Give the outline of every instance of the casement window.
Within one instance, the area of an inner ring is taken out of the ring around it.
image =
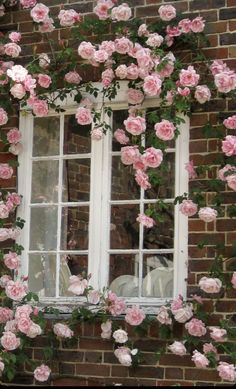
[[[135,183],[133,167],[122,164],[120,157],[121,145],[112,137],[116,128],[124,128],[123,121],[128,117],[125,89],[121,88],[114,102],[106,104],[112,107],[113,113],[111,117],[104,113],[104,120],[113,128],[99,141],[91,140],[90,134],[91,126],[81,126],[76,122],[75,113],[78,104],[68,100],[62,104],[65,112],[59,114],[52,112],[45,118],[36,118],[29,113],[21,112],[20,128],[23,136],[24,151],[20,157],[20,164],[18,178],[18,190],[23,196],[23,201],[18,213],[27,221],[19,242],[24,246],[22,273],[29,276],[29,289],[38,294],[41,301],[46,303],[73,304],[84,297],[72,296],[68,289],[70,275],[91,275],[90,283],[96,290],[108,285],[117,295],[125,297],[128,303],[149,306],[159,305],[181,293],[185,296],[187,249],[187,220],[173,203],[175,197],[188,191],[188,177],[184,166],[188,159],[188,119],[179,127],[180,135],[177,140],[170,142],[164,158],[167,163],[158,168],[160,182],[145,192]],[[155,203],[157,198],[167,205],[163,210],[163,222],[159,222],[151,229],[144,227],[136,221],[137,216]],[[148,112],[158,106],[159,100],[148,98],[143,107]],[[102,109],[99,97],[93,101],[95,109]],[[142,143],[147,147],[147,138],[143,134]],[[147,128],[146,133],[152,128],[153,124]]]

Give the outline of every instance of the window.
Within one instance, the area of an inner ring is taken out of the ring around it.
[[[22,271],[24,275],[29,274],[29,289],[38,293],[42,302],[74,302],[79,300],[67,291],[69,276],[81,274],[85,276],[92,273],[91,285],[100,289],[104,286],[108,286],[120,296],[127,298],[127,302],[150,306],[159,304],[181,293],[185,296],[185,286],[187,251],[187,218],[178,212],[178,208],[173,205],[174,197],[188,191],[188,178],[184,166],[188,159],[188,121],[179,127],[181,133],[176,142],[170,141],[165,158],[168,162],[166,170],[161,166],[158,171],[162,179],[162,184],[144,192],[136,183],[132,166],[125,166],[120,159],[121,145],[113,139],[112,133],[108,132],[101,141],[91,141],[90,126],[79,126],[74,118],[77,105],[68,100],[64,105],[65,112],[58,114],[52,113],[46,118],[36,118],[27,113],[21,115],[20,127],[23,134],[24,152],[20,158],[20,165],[18,179],[19,192],[23,195],[22,205],[19,209],[19,215],[27,221],[19,243],[25,246]],[[164,211],[165,221],[150,229],[145,228],[136,221],[137,215],[156,202],[157,197],[166,204]],[[123,127],[123,122],[127,117],[127,105],[124,90],[120,89],[115,103],[109,103],[113,110],[112,118],[104,115],[104,119],[111,125],[113,130]],[[158,100],[148,99],[144,106],[146,113],[158,106]],[[147,148],[149,140],[143,136],[142,143]],[[96,108],[101,108],[99,97],[94,102]]]

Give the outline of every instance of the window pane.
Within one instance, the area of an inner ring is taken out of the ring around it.
[[[32,177],[31,200],[32,203],[41,203],[58,202],[58,168],[59,164],[58,161],[34,161],[32,165]]]
[[[31,208],[30,234],[30,250],[55,250],[57,246],[57,207],[49,206],[51,207]]]
[[[90,125],[82,126],[78,124],[76,120],[75,115],[65,115],[64,132],[64,145],[63,150],[64,154],[72,154],[91,153],[91,138],[90,133],[91,127]]]
[[[143,260],[143,283],[142,292],[144,297],[155,297],[164,298],[173,296],[173,254],[149,254],[151,255],[145,254]]]
[[[60,124],[60,117],[48,117],[46,118],[34,118],[33,145],[33,154],[32,152],[33,157],[42,156],[50,156],[59,154]]]
[[[56,256],[52,254],[30,254],[29,257],[29,291],[36,293],[41,297],[55,297],[56,275]]]
[[[129,115],[127,110],[115,110],[117,111],[113,111],[113,126],[112,124],[113,133],[119,128],[125,130],[125,128],[124,123],[123,125],[124,120],[126,120]],[[113,136],[112,149],[114,151],[120,151],[121,147],[123,147],[126,145],[121,145]],[[129,134],[125,131],[125,132],[128,137],[132,136]]]
[[[90,195],[90,159],[77,159],[75,160],[67,160],[63,161],[63,186],[62,201],[65,202],[89,201]]]
[[[134,249],[139,247],[139,224],[136,220],[137,216],[139,212],[139,206],[133,205],[116,205],[111,207],[111,228],[110,237],[111,241],[110,246],[111,249]]]
[[[88,250],[88,238],[89,216],[89,207],[62,207],[62,215],[61,238],[61,250]]]
[[[122,162],[120,156],[113,156],[112,161],[112,189],[111,187],[112,193],[112,200],[119,200],[140,199],[140,188],[136,182],[134,176],[135,171],[132,166],[125,166]]]
[[[133,254],[129,255],[125,254],[120,255],[119,253],[115,255],[110,255],[110,275],[109,280],[110,284],[109,288],[119,296],[134,297],[138,297],[138,283],[139,261],[139,254]]]
[[[86,255],[80,255],[66,254],[61,256],[60,269],[60,288],[59,286],[61,296],[73,296],[72,292],[68,292],[69,282],[69,277],[72,275],[81,275],[84,277],[82,278],[87,278],[88,268],[88,256]]]
[[[174,247],[174,208],[173,204],[166,204],[167,208],[159,212],[160,216],[162,217],[163,221],[158,221],[154,227],[150,228],[144,228],[144,232],[143,249],[166,249]]]

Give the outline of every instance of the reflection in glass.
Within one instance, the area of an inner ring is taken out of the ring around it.
[[[110,264],[109,281],[110,285],[109,288],[119,296],[132,297],[138,297],[138,283],[139,261],[139,254],[116,254],[114,255],[110,255]]]
[[[31,203],[41,203],[58,202],[58,161],[33,161],[32,168],[32,174],[31,197]]]
[[[39,297],[55,297],[56,279],[56,256],[52,254],[47,254],[41,253],[43,254],[29,254],[29,290],[32,292],[37,293]]]
[[[127,118],[128,116],[128,114],[127,110],[115,110],[117,111],[113,111],[113,125],[112,123],[113,134],[117,129],[121,129],[125,130],[125,127],[123,123]],[[124,145],[121,145],[113,136],[112,150],[115,151],[120,151],[121,149]],[[131,135],[129,134],[125,131],[127,136]]]
[[[88,238],[89,216],[89,207],[62,207],[62,214],[61,237],[61,250],[88,250]]]
[[[68,293],[69,282],[69,278],[72,274],[77,276],[82,274],[83,278],[87,278],[88,272],[88,259],[87,255],[81,255],[65,254],[61,256],[60,269],[60,283],[59,288],[61,297],[62,296],[72,296],[73,294],[69,292]]]
[[[62,201],[65,202],[89,201],[90,195],[90,159],[75,159],[70,160],[63,160],[63,186]]]
[[[78,124],[76,120],[75,115],[65,115],[64,132],[64,145],[63,150],[64,154],[74,154],[91,153],[91,138],[90,133],[91,127],[90,125],[82,126]]]
[[[139,247],[139,224],[136,220],[137,216],[139,212],[139,206],[133,205],[115,205],[111,207],[111,219],[110,246],[111,249],[134,249]]]
[[[55,250],[57,246],[57,207],[52,206],[48,207],[39,207],[31,208],[30,233],[30,250]]]
[[[114,200],[119,200],[140,199],[140,188],[137,184],[134,177],[134,170],[132,166],[127,166],[122,163],[120,156],[113,156],[112,161],[112,183],[111,192],[112,190],[111,199]]]
[[[143,280],[142,293],[144,297],[152,297],[167,298],[173,296],[173,254],[145,254],[143,260]]]
[[[33,143],[33,157],[58,155],[59,153],[60,126],[60,117],[47,117],[43,118],[34,118]]]

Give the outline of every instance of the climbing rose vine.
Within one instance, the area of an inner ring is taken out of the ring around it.
[[[216,94],[221,98],[236,96],[236,73],[221,60],[208,61],[202,49],[207,42],[204,34],[205,20],[199,16],[193,19],[181,18],[172,5],[159,6],[157,21],[147,25],[133,16],[132,11],[128,4],[112,0],[98,0],[94,10],[96,18],[83,17],[73,9],[61,9],[57,17],[52,17],[47,6],[36,0],[1,0],[0,16],[16,5],[29,12],[37,30],[47,39],[51,49],[50,53],[35,54],[24,67],[20,56],[24,54],[21,44],[21,32],[11,31],[0,36],[0,89],[3,96],[0,106],[0,127],[8,123],[13,102],[32,110],[33,114],[38,117],[47,116],[49,110],[62,111],[58,101],[70,94],[78,105],[75,118],[80,125],[95,124],[91,134],[92,139],[98,141],[111,129],[94,109],[91,97],[96,97],[99,91],[92,83],[84,81],[79,69],[96,69],[99,73],[104,101],[115,99],[122,80],[127,81],[127,102],[129,106],[123,127],[114,131],[114,139],[121,144],[121,160],[124,165],[132,165],[135,179],[139,186],[145,190],[151,188],[157,178],[158,170],[165,162],[167,142],[179,136],[179,126],[183,120],[181,114],[190,115],[194,106],[206,104]],[[73,311],[70,319],[64,323],[56,321],[50,331],[46,326],[45,314],[54,310],[37,306],[38,297],[29,291],[27,285],[27,276],[20,273],[22,247],[16,243],[25,221],[18,217],[11,227],[4,227],[5,221],[24,200],[20,194],[2,190],[0,206],[0,241],[13,240],[11,250],[1,252],[2,265],[5,270],[0,280],[3,300],[0,310],[0,372],[10,379],[14,377],[17,365],[27,360],[24,350],[34,338],[44,333],[51,339],[51,345],[57,346],[58,339],[74,340],[76,322],[84,319],[91,320],[98,317],[101,321],[101,339],[113,339],[116,345],[114,354],[122,365],[129,366],[139,363],[141,356],[141,350],[134,349],[126,331],[118,326],[111,318],[124,314],[124,320],[138,332],[144,334],[149,324],[159,322],[162,336],[169,336],[174,322],[182,323],[185,330],[184,338],[173,341],[166,349],[179,356],[189,353],[197,368],[214,367],[222,379],[233,383],[236,379],[235,359],[236,347],[231,340],[236,334],[228,321],[221,321],[218,326],[209,326],[202,296],[217,299],[220,293],[230,288],[236,289],[236,271],[229,281],[222,272],[222,263],[228,259],[217,253],[214,263],[208,274],[199,280],[199,293],[186,302],[181,295],[159,308],[157,315],[146,315],[143,309],[138,306],[127,306],[125,300],[106,288],[102,291],[94,290],[81,275],[70,277],[69,291],[78,296],[84,295],[88,300]],[[217,128],[223,156],[217,178],[208,189],[216,194],[211,204],[207,203],[202,189],[196,188],[175,198],[175,204],[186,217],[197,215],[204,223],[210,223],[222,215],[220,191],[226,185],[231,191],[236,191],[236,168],[235,164],[236,148],[236,115],[225,117],[223,121]],[[24,152],[21,142],[21,133],[15,126],[6,133],[2,130],[1,137],[7,151],[16,156]],[[150,229],[159,222],[163,204],[158,201],[144,213],[137,215],[137,221]],[[53,346],[45,349],[45,359],[39,367],[28,361],[34,368],[35,379],[40,382],[47,381],[52,371],[48,365],[53,357]],[[56,42],[60,50],[54,48],[54,42],[50,35],[56,28],[71,27],[71,36],[78,49],[73,49],[68,40]],[[195,166],[192,160],[185,165],[192,182],[202,174],[212,169],[210,165]],[[18,162],[14,159],[6,163],[0,163],[0,179],[7,180],[12,177]],[[160,108],[144,117],[143,101],[150,96],[160,98]],[[192,52],[192,63],[187,65],[176,56],[183,46]],[[141,142],[143,134],[150,136],[150,146],[144,150]],[[207,138],[216,130],[209,121],[204,128]],[[102,34],[112,25],[113,34],[106,40],[102,39]],[[98,40],[90,42],[87,37],[92,29]],[[229,217],[236,217],[235,205],[229,207]],[[231,362],[223,362],[220,357],[224,352],[231,358]],[[147,119],[152,125],[152,130],[147,130]],[[105,107],[106,113],[111,114],[111,107]]]

